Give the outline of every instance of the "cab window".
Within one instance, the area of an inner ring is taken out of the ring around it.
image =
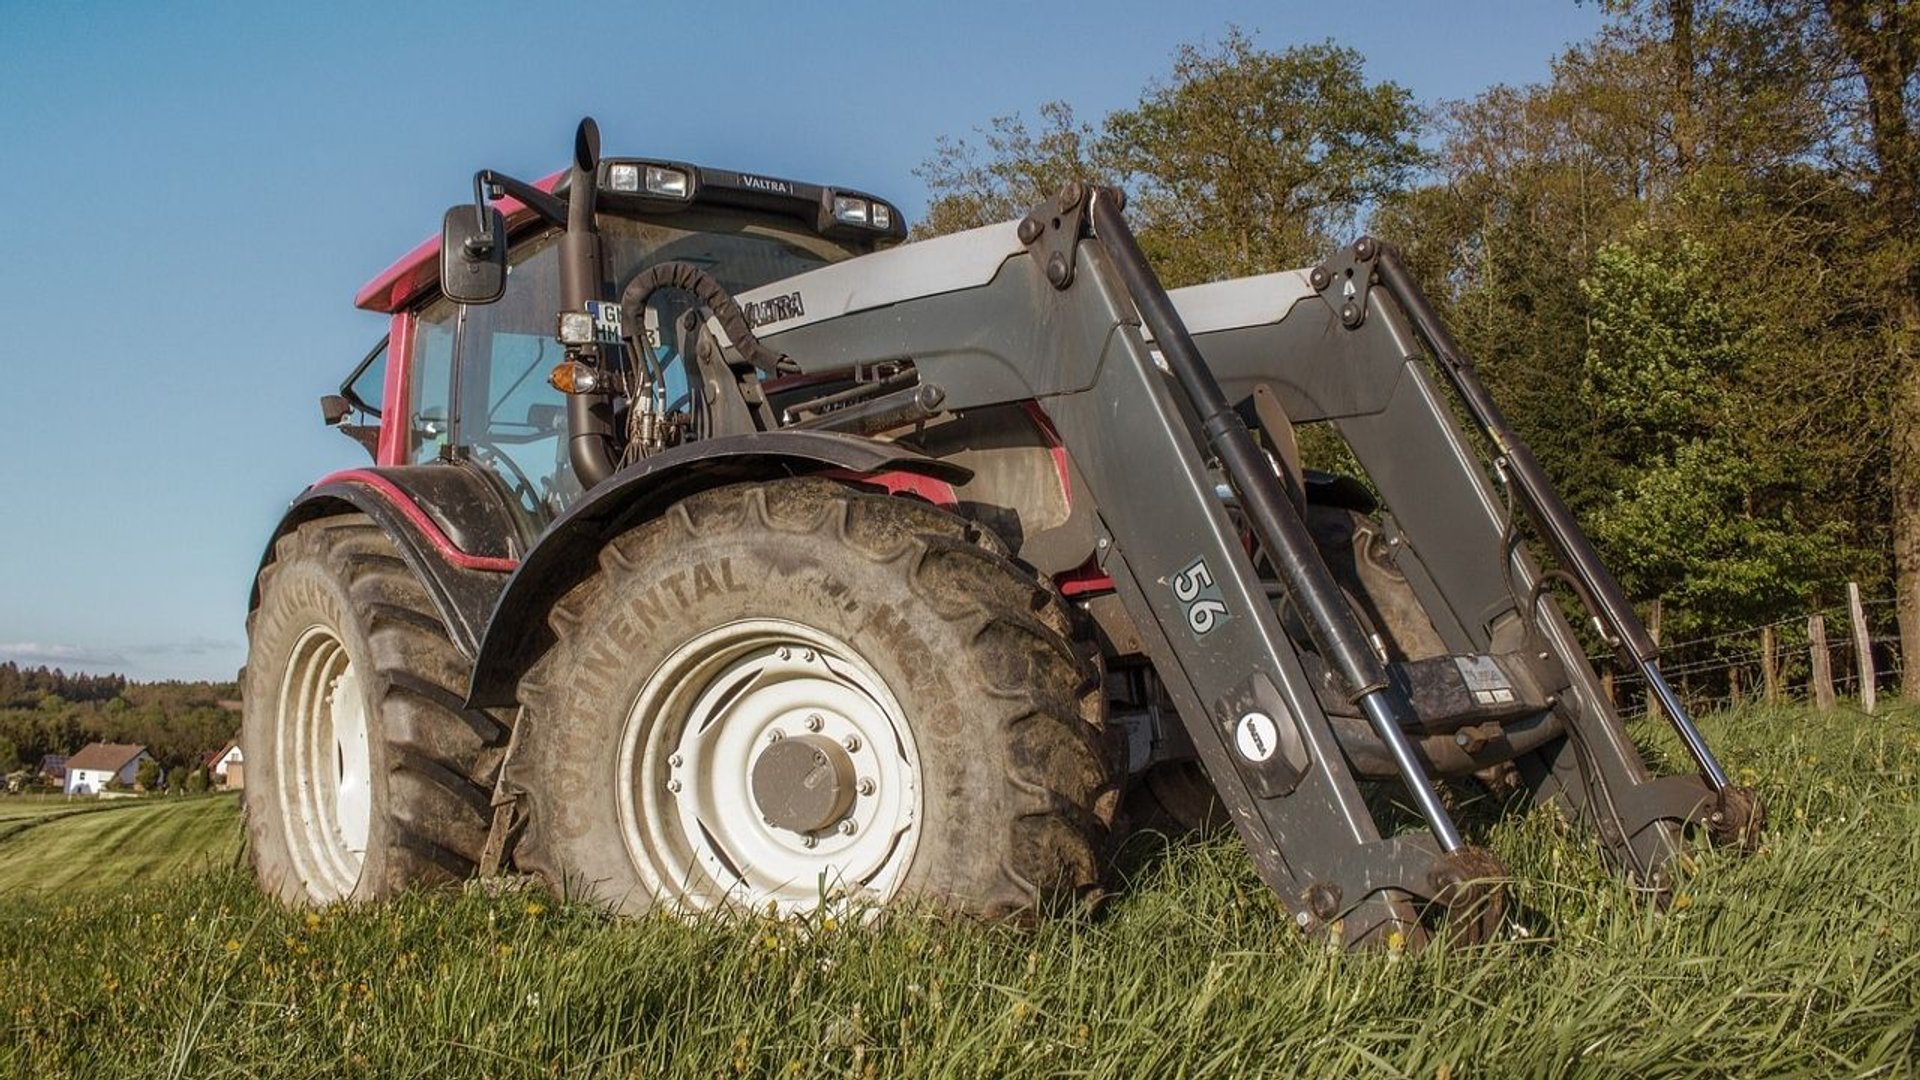
[[[549,384],[548,374],[563,358],[563,349],[555,339],[555,321],[560,305],[557,231],[517,244],[510,258],[506,290],[499,302],[465,307],[455,346],[458,423],[455,437],[474,462],[496,474],[511,495],[516,508],[535,532],[568,504],[580,489],[573,475],[567,444],[564,395]]]
[[[342,384],[341,393],[356,410],[375,419],[380,419],[384,397],[389,341],[384,339],[367,355]]]
[[[409,460],[417,464],[438,459],[447,445],[450,434],[450,411],[453,351],[460,306],[444,298],[427,305],[416,318],[409,367]]]

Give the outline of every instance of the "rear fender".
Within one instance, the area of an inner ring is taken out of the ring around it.
[[[476,466],[436,462],[424,465],[344,470],[323,478],[294,500],[270,539],[260,564],[262,570],[272,561],[278,540],[305,522],[352,512],[365,513],[392,538],[407,563],[428,592],[453,644],[466,656],[474,656],[489,613],[525,547],[515,519],[494,482]],[[257,572],[248,610],[259,603],[259,576]]]
[[[823,473],[849,481],[872,481],[889,490],[925,493],[927,482],[948,485],[965,483],[972,475],[968,469],[892,444],[837,433],[787,430],[706,439],[658,453],[626,467],[591,490],[548,528],[507,582],[494,607],[479,647],[468,703],[475,707],[505,707],[515,704],[519,678],[552,640],[546,613],[568,591],[596,567],[598,551],[617,534],[655,517],[691,494],[725,485]]]

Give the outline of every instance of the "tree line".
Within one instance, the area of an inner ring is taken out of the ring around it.
[[[991,120],[967,137],[944,137],[918,172],[934,196],[921,236],[1017,217],[1071,178],[1097,177],[1127,190],[1131,219],[1168,287],[1313,264],[1365,230],[1397,243],[1519,431],[1533,446],[1632,596],[1663,602],[1668,641],[1706,638],[1841,604],[1848,579],[1894,602],[1903,655],[1920,655],[1920,76],[1920,7],[1907,0],[1613,0],[1604,29],[1557,58],[1541,84],[1492,87],[1471,100],[1419,103],[1403,86],[1367,78],[1363,56],[1333,42],[1267,50],[1242,31],[1176,50],[1169,73],[1144,88],[1138,103],[1087,123],[1062,101]],[[1920,697],[1920,665],[1904,665],[1904,692]]]
[[[144,745],[162,769],[192,772],[237,733],[240,717],[233,707],[239,697],[236,683],[178,682],[135,683],[119,675],[68,674],[58,669],[24,667],[8,661],[0,664],[0,773],[36,766],[46,754],[70,754],[88,743],[98,741]]]

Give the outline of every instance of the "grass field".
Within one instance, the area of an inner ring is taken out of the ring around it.
[[[534,892],[421,896],[358,911],[288,912],[262,900],[230,858],[234,818],[228,802],[152,808],[148,832],[122,838],[116,851],[168,843],[197,868],[116,884],[97,871],[73,889],[8,892],[0,901],[0,1071],[10,1075],[609,1076],[1472,1076],[1913,1075],[1920,1048],[1920,712],[1895,709],[1875,719],[1845,710],[1828,717],[1760,710],[1718,715],[1703,722],[1729,765],[1768,795],[1775,823],[1761,852],[1747,859],[1704,853],[1664,915],[1641,904],[1550,814],[1498,826],[1486,838],[1516,871],[1528,936],[1474,949],[1346,955],[1297,938],[1232,841],[1180,842],[1148,851],[1118,897],[1098,914],[1026,930],[907,917],[868,927],[730,920],[611,922]],[[0,874],[19,873],[17,843],[83,827],[101,837],[137,819],[118,810],[50,823],[0,845]],[[206,815],[198,828],[165,816]],[[1649,732],[1656,755],[1673,747]]]
[[[235,863],[242,839],[237,795],[101,800],[27,796],[0,800],[0,898],[10,899],[20,892],[35,890],[68,892],[74,889],[118,886],[147,878],[176,876],[182,871]]]

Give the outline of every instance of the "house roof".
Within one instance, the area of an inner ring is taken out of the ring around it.
[[[87,770],[118,772],[146,751],[143,745],[131,744],[91,743],[69,758],[66,764],[68,771]]]
[[[218,750],[206,756],[203,761],[203,767],[212,768],[231,752],[239,747],[237,737],[226,743]]]
[[[41,759],[39,765],[40,772],[50,775],[64,777],[69,756],[62,754],[45,754]]]

